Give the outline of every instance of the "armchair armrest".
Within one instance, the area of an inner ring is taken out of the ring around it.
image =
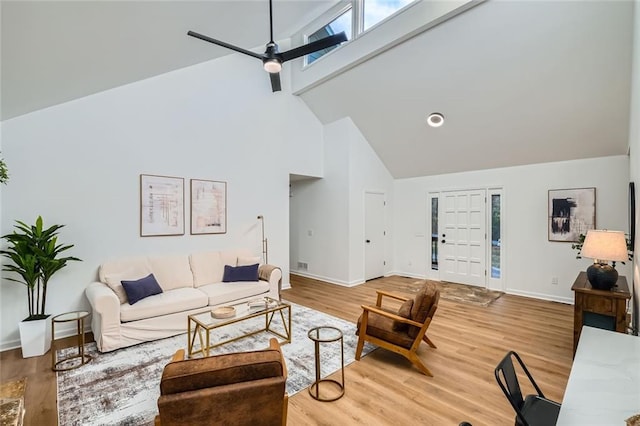
[[[364,315],[368,315],[369,312],[373,312],[375,313],[391,319],[395,321],[415,326],[420,328],[425,324],[406,318],[402,317],[396,314],[383,310],[378,307],[361,305],[364,311]]]
[[[185,358],[185,350],[183,349],[179,349],[173,356],[171,360],[171,362],[175,362],[184,360]]]
[[[408,297],[402,296],[382,290],[376,290],[377,295],[377,299],[376,306],[380,307],[381,305],[382,307],[382,302],[383,296],[386,297],[401,301],[403,302],[409,299]]]

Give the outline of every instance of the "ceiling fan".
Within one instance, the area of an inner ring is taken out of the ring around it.
[[[270,36],[270,40],[266,45],[266,51],[262,54],[256,53],[204,35],[192,31],[188,31],[188,35],[253,57],[257,58],[262,60],[264,69],[269,73],[273,92],[281,91],[280,72],[284,62],[324,49],[337,45],[348,40],[345,32],[338,33],[284,52],[279,52],[278,46],[273,40],[272,0],[269,0]]]

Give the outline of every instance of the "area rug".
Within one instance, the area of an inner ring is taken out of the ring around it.
[[[21,379],[0,384],[0,425],[4,426],[15,425],[22,425],[24,413],[24,396],[26,388],[26,378]]]
[[[449,300],[456,302],[468,303],[479,306],[488,306],[504,294],[502,291],[487,290],[486,288],[463,284],[454,283],[446,281],[432,281],[437,285],[440,290],[440,296],[442,299]],[[424,279],[419,281],[414,281],[410,284],[401,290],[412,292],[417,292],[424,283]]]
[[[87,345],[86,352],[94,358],[87,364],[76,369],[57,373],[59,425],[152,425],[157,411],[157,400],[159,396],[159,384],[163,369],[177,350],[186,347],[188,337],[184,334],[103,354],[98,352],[94,343]],[[307,335],[311,328],[323,325],[333,326],[342,330],[344,337],[344,358],[345,366],[354,361],[357,340],[355,324],[343,320],[303,306],[292,303],[292,342],[281,346],[288,370],[287,393],[291,396],[308,387],[315,378],[314,345]],[[226,353],[266,348],[272,333],[259,333],[215,348],[212,353]],[[240,335],[245,330],[255,330],[264,325],[264,316],[212,331],[212,338],[223,340]],[[323,377],[338,370],[340,366],[339,343],[321,347],[321,364]],[[366,343],[362,355],[367,354],[376,347]],[[275,330],[282,326],[280,318],[278,314],[274,318]],[[59,356],[65,356],[75,348],[59,351]]]
[[[435,282],[440,290],[440,294],[443,299],[486,307],[499,298],[504,294],[503,292],[490,290],[481,287],[461,284],[444,281]],[[425,281],[417,281],[413,284],[421,284]]]

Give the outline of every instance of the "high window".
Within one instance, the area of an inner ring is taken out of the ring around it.
[[[352,39],[352,9],[350,8],[328,24],[308,36],[307,42],[312,42],[344,31],[346,33],[348,41]],[[337,47],[337,45],[324,49],[320,50],[306,56],[306,64],[311,64],[316,60]]]
[[[406,6],[418,0],[353,0],[352,4],[346,9],[340,12],[339,16],[332,20],[321,28],[307,36],[307,43],[315,41],[344,31],[347,35],[347,39],[351,40],[387,18],[395,14]],[[309,65],[339,46],[333,46],[305,56],[305,65]],[[354,34],[352,29],[356,29]]]
[[[386,18],[394,14],[407,5],[413,2],[413,0],[363,0],[363,30],[365,31]]]

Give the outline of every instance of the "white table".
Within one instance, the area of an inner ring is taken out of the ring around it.
[[[557,423],[558,426],[581,425],[592,425],[596,426],[617,425],[624,426],[627,418],[640,413],[640,337],[584,326],[582,330],[577,350],[572,367]]]

